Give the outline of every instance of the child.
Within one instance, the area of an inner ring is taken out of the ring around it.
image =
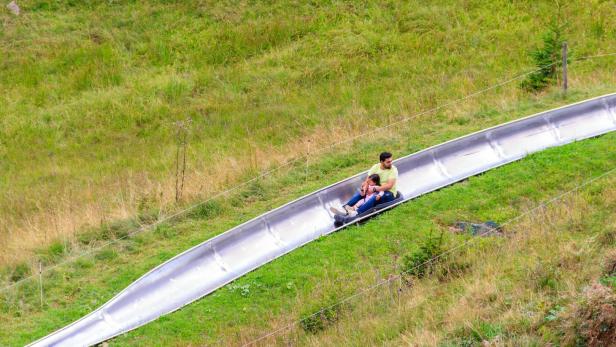
[[[367,185],[364,190],[361,191],[363,198],[358,201],[354,206],[345,206],[345,209],[350,212],[350,210],[355,211],[369,199],[376,194],[376,200],[378,201],[384,193],[383,191],[377,192],[375,193],[373,188],[380,185],[380,176],[377,174],[373,174],[368,177]]]

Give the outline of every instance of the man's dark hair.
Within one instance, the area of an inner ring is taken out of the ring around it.
[[[380,158],[380,162],[382,162],[386,160],[387,159],[392,157],[392,154],[388,152],[382,152],[379,157]]]

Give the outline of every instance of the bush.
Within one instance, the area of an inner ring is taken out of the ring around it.
[[[606,276],[616,276],[616,249],[612,249],[612,250],[608,252],[605,258],[603,265],[603,274]]]
[[[17,265],[16,265],[12,272],[11,271],[10,279],[11,281],[16,282],[26,277],[30,274],[30,266],[26,263],[21,263]]]
[[[155,234],[164,238],[173,238],[178,235],[177,234],[177,230],[169,225],[170,224],[159,224],[154,230],[154,234]]]
[[[616,339],[616,296],[611,288],[604,286],[599,283],[596,283],[584,290],[581,300],[573,305],[568,314],[564,315],[563,326],[565,332],[564,345],[591,346],[610,346]]]
[[[457,329],[453,332],[443,345],[446,346],[464,346],[464,347],[492,345],[500,345],[498,341],[505,336],[505,332],[502,326],[500,325],[484,321],[479,321],[468,326]]]
[[[68,245],[66,245],[62,242],[58,241],[54,241],[51,245],[44,249],[37,251],[38,256],[41,261],[45,264],[49,264],[57,262],[65,254],[69,252]]]
[[[553,23],[548,30],[543,36],[543,47],[531,51],[530,55],[539,70],[532,73],[522,82],[521,87],[532,92],[538,92],[545,88],[556,79],[558,69],[562,64],[562,55],[561,57],[562,45],[565,40],[562,34],[563,26]]]
[[[418,250],[403,256],[402,261],[402,274],[415,276],[421,278],[428,274],[432,273],[435,264],[437,260],[430,260],[433,258],[442,253],[442,232],[438,238],[433,238],[430,236],[426,242],[420,246]]]
[[[118,255],[116,251],[112,249],[104,249],[100,251],[95,255],[95,259],[101,261],[110,261],[116,258],[117,258]]]
[[[529,275],[529,282],[533,284],[536,290],[547,291],[553,291],[557,290],[560,283],[561,276],[560,272],[556,266],[550,263],[539,263],[532,269]]]
[[[224,208],[222,204],[213,200],[211,200],[199,205],[192,210],[191,210],[189,214],[189,218],[200,219],[210,219],[219,215],[224,212]]]
[[[132,232],[139,228],[139,224],[134,219],[125,219],[123,220],[117,220],[110,222],[104,224],[98,228],[93,228],[81,233],[77,236],[77,240],[82,244],[87,245],[97,241],[105,241],[123,238],[125,238]]]
[[[311,313],[308,315],[306,315],[301,319],[300,324],[304,331],[314,334],[324,330],[339,320],[341,316],[342,307],[339,305],[335,305],[337,306],[322,308],[315,313]]]

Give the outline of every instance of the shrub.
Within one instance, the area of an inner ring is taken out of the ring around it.
[[[485,321],[481,321],[465,327],[459,328],[453,331],[450,336],[443,345],[448,346],[479,346],[492,345],[492,343],[499,345],[499,340],[505,336],[505,332],[502,326]]]
[[[37,252],[39,258],[44,264],[48,264],[53,263],[57,261],[66,253],[68,253],[68,246],[62,242],[58,241],[54,241],[50,246]]]
[[[132,232],[139,228],[139,224],[134,219],[125,219],[121,220],[117,220],[103,224],[98,228],[93,228],[81,233],[77,236],[77,240],[82,244],[87,245],[97,241],[106,241],[121,238],[125,238]]]
[[[608,252],[605,258],[603,265],[603,274],[607,276],[616,276],[616,249],[612,249],[612,250]]]
[[[20,263],[16,265],[11,273],[10,278],[11,281],[16,282],[28,276],[30,272],[30,266],[26,263]]]
[[[329,326],[330,326],[340,319],[341,313],[341,308],[339,305],[332,307],[322,308],[316,313],[311,314],[306,316],[302,318],[300,322],[303,329],[307,332],[314,334],[324,330]]]
[[[100,251],[95,255],[96,260],[103,261],[110,261],[116,258],[117,258],[118,255],[116,251],[112,249],[104,249]]]
[[[158,235],[164,238],[172,238],[176,236],[177,236],[177,230],[169,225],[170,224],[160,224],[154,229],[154,234]]]
[[[543,263],[539,263],[531,270],[529,278],[530,282],[534,285],[535,290],[552,291],[557,290],[560,282],[561,275],[559,270],[554,265],[549,263],[545,264]]]
[[[538,92],[545,88],[556,79],[558,68],[562,65],[561,58],[562,45],[565,40],[563,36],[563,26],[553,23],[542,37],[543,47],[531,51],[530,55],[539,70],[532,73],[522,82],[521,87],[532,92]]]
[[[189,218],[200,219],[209,219],[219,215],[224,212],[224,208],[222,204],[214,200],[210,200],[194,208],[189,214]]]
[[[599,283],[595,283],[584,290],[581,300],[573,305],[567,314],[564,316],[562,325],[565,332],[564,341],[563,345],[604,346],[608,346],[616,340],[616,296],[611,288],[604,286]]]
[[[436,260],[430,260],[433,258],[442,253],[442,232],[438,238],[433,238],[431,236],[420,246],[418,250],[403,256],[402,261],[402,274],[415,276],[421,278],[428,274],[432,273]]]

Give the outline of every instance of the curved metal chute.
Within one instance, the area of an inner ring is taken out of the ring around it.
[[[210,293],[233,280],[319,237],[337,231],[329,206],[339,206],[349,198],[362,180],[365,172],[302,197],[229,230],[182,253],[151,270],[99,308],[81,319],[33,343],[29,346],[73,346],[92,345],[136,328],[184,306]],[[405,197],[400,203],[471,176],[522,158],[530,153],[599,135],[616,130],[616,93],[614,93],[544,112],[487,129],[428,148],[395,161],[399,174],[398,189]]]

